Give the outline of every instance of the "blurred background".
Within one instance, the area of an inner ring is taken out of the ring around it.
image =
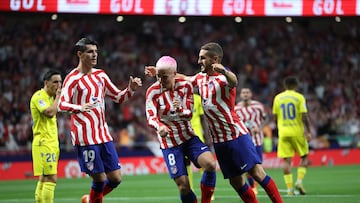
[[[0,15],[0,157],[30,157],[32,136],[29,103],[32,94],[42,86],[42,74],[49,69],[58,69],[64,76],[77,65],[78,60],[73,51],[73,46],[81,37],[91,37],[99,43],[100,52],[97,67],[105,70],[116,85],[122,89],[127,86],[130,75],[143,78],[143,86],[129,101],[121,105],[113,103],[110,99],[106,103],[106,117],[113,137],[120,155],[151,155],[158,146],[154,131],[147,127],[145,112],[145,90],[155,80],[144,76],[144,65],[154,65],[161,55],[170,55],[176,58],[180,72],[191,75],[199,71],[197,61],[199,49],[202,44],[212,41],[220,43],[224,50],[223,64],[231,69],[238,77],[238,90],[246,84],[253,89],[253,98],[264,103],[268,109],[268,114],[271,115],[272,100],[276,94],[283,90],[281,82],[286,75],[297,75],[301,83],[300,90],[306,97],[312,124],[313,138],[309,144],[312,149],[360,148],[360,19],[356,16],[339,16],[335,15],[290,17],[282,16],[249,16],[245,13],[241,15],[220,16],[188,15],[139,15],[89,14],[38,12],[2,11]],[[57,115],[62,156],[73,156],[73,151],[70,136],[70,116],[61,113]],[[275,125],[272,121],[264,130],[266,135],[272,142],[267,152],[276,150],[277,130]],[[11,1],[16,6],[19,1]]]

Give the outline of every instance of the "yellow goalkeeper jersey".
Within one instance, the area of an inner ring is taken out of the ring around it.
[[[205,114],[204,113],[202,106],[201,99],[200,95],[196,94],[194,94],[194,101],[192,118],[190,121],[196,135],[203,141],[204,141],[203,134],[203,130],[201,122],[201,115]]]

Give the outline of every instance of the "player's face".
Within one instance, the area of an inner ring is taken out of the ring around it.
[[[86,45],[86,49],[82,52],[79,53],[79,56],[82,63],[84,65],[87,67],[95,67],[97,63],[98,50],[96,45]]]
[[[249,101],[251,99],[252,95],[251,90],[248,88],[243,88],[240,93],[240,96],[243,101]]]
[[[200,50],[199,55],[198,64],[201,65],[201,72],[205,73],[209,73],[208,72],[213,70],[212,63],[213,65],[216,61],[215,62],[214,58],[213,58],[208,55],[208,51],[206,50]]]
[[[62,80],[61,75],[53,75],[50,80],[46,81],[45,83],[47,87],[47,88],[49,91],[50,96],[55,96],[56,94],[57,89],[60,88],[61,88],[62,82]]]
[[[176,72],[169,68],[167,69],[162,69],[157,71],[157,78],[158,80],[164,88],[169,90],[173,88],[175,83],[175,80]]]

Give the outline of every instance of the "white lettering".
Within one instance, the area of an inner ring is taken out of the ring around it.
[[[20,0],[10,0],[10,9],[13,10],[17,11],[20,10],[21,4]]]
[[[252,6],[252,0],[224,0],[223,5],[223,11],[224,15],[232,15],[243,14],[247,14],[251,15],[255,14],[255,13]]]
[[[322,10],[321,5],[322,7],[322,1],[320,0],[315,0],[313,6],[313,13],[316,15],[320,15],[322,14]]]
[[[35,0],[10,0],[10,9],[16,11],[20,10],[22,8],[26,10],[30,10],[30,9],[34,8],[35,2]],[[39,11],[44,11],[46,8],[43,4],[42,0],[37,0],[36,5],[36,10]]]
[[[135,13],[143,13],[144,11],[144,10],[141,6],[141,1],[143,0],[111,0],[110,3],[110,11],[113,13],[118,13],[122,11],[125,12],[130,12],[134,10]]]
[[[135,0],[135,13],[143,13],[144,11],[144,10],[141,6],[141,0]]]
[[[333,13],[335,6],[335,2],[332,0],[325,0],[323,4],[323,10],[325,14],[329,14]]]
[[[37,5],[37,10],[40,11],[45,11],[46,8],[45,7],[42,3],[42,0],[38,0]]]
[[[343,15],[344,13],[344,11],[342,9],[342,1],[341,0],[337,0],[336,9],[336,14]]]
[[[335,13],[343,16],[344,12],[342,9],[342,1],[340,0],[315,0],[313,6],[313,13],[316,15],[328,14],[327,15]]]

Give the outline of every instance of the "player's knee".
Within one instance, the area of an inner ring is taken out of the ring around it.
[[[205,167],[204,168],[205,171],[213,172],[216,171],[216,164],[215,160],[211,160],[213,161],[208,161]]]
[[[119,184],[120,186],[121,181],[122,183],[121,177],[120,179],[115,181],[111,180],[107,181],[107,185],[112,188],[116,188]]]

